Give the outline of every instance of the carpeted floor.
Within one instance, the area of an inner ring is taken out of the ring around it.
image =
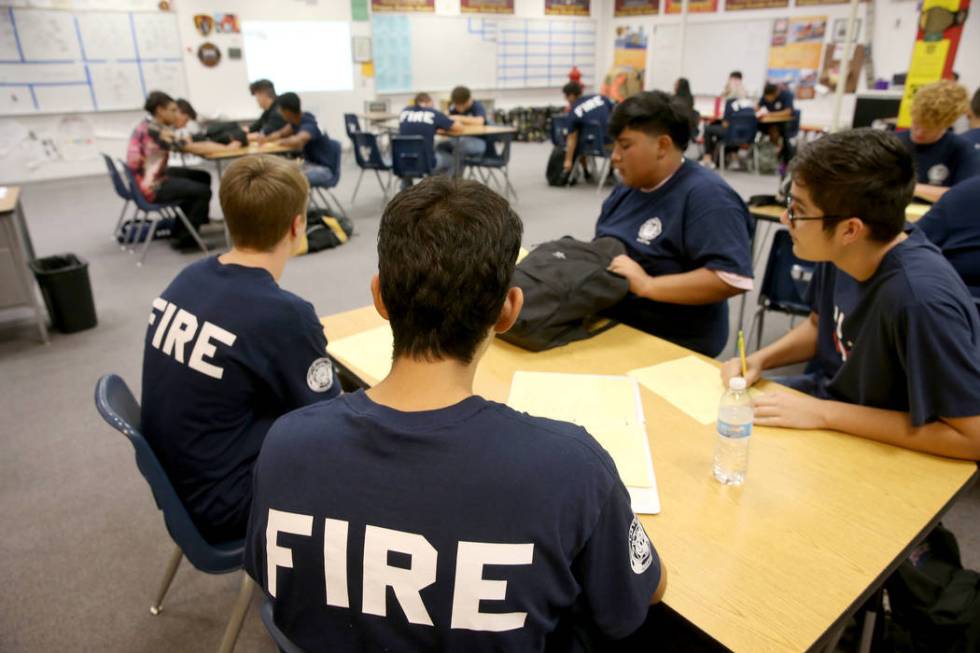
[[[121,206],[107,179],[99,177],[33,185],[24,189],[23,203],[38,256],[72,251],[88,260],[99,318],[99,328],[71,335],[53,334],[50,345],[39,344],[30,328],[6,327],[0,333],[0,414],[2,418],[0,461],[0,588],[0,651],[207,651],[216,649],[239,584],[238,574],[214,577],[197,572],[183,563],[160,616],[152,618],[147,610],[172,547],[147,487],[133,463],[132,450],[123,437],[105,425],[95,411],[92,398],[95,379],[107,372],[121,373],[138,396],[143,337],[150,303],[180,269],[200,255],[174,254],[164,242],[154,244],[142,269],[108,237]],[[376,270],[375,238],[383,200],[373,177],[365,176],[356,205],[349,210],[358,234],[344,247],[291,261],[285,273],[282,286],[310,300],[323,315],[368,304],[370,275]],[[525,223],[526,246],[568,234],[590,238],[602,199],[591,185],[559,190],[545,185],[543,172],[550,146],[519,144],[514,146],[511,176],[520,198],[516,206]],[[976,489],[953,508],[945,523],[958,534],[967,565],[980,568],[980,492]],[[236,651],[274,651],[255,611],[247,619]],[[774,192],[775,178],[737,172],[725,174],[742,196]],[[347,203],[358,172],[345,157],[343,176],[337,195]],[[767,342],[788,328],[787,320],[774,316],[767,320]]]

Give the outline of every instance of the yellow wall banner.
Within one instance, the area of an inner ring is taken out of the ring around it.
[[[784,85],[793,92],[798,99],[814,98],[817,78],[821,63],[821,53],[827,26],[827,16],[811,16],[788,19],[778,19],[774,23],[768,61],[767,81]]]

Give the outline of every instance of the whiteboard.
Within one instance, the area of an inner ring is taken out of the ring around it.
[[[673,94],[673,86],[676,79],[682,76],[681,68],[680,25],[676,24],[660,24],[654,26],[651,39],[646,70],[645,88],[651,90],[661,90]]]
[[[18,115],[36,113],[60,113],[139,109],[150,90],[161,90],[175,97],[187,94],[176,15],[166,12],[72,11],[7,7],[0,11],[0,115]]]
[[[750,95],[758,95],[764,86],[768,61],[768,54],[771,35],[771,21],[767,20],[752,21],[688,23],[684,50],[683,75],[689,79],[692,91],[695,95],[716,95],[722,91],[731,71],[740,70],[743,74],[743,83]],[[725,43],[725,50],[706,48],[704,44],[718,44]],[[665,87],[672,90],[673,79],[670,86]]]
[[[495,83],[496,49],[494,39],[496,35],[494,21],[468,20],[455,17],[427,16],[411,17],[411,57],[413,86],[418,90],[446,90],[461,84],[477,88],[492,88]]]
[[[298,92],[353,91],[353,70],[350,23],[345,21],[246,21],[241,26],[248,79],[270,79],[277,88]],[[319,65],[304,65],[300,62],[323,62]]]

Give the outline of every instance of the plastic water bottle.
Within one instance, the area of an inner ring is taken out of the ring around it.
[[[713,464],[713,475],[719,482],[729,485],[739,485],[744,481],[748,463],[749,444],[753,421],[753,410],[745,379],[741,377],[734,377],[729,380],[729,388],[721,398],[717,421],[718,440],[716,446]]]

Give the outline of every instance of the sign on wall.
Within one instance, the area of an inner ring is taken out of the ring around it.
[[[689,0],[688,5],[688,13],[712,13],[717,11],[718,5],[718,0]],[[682,13],[682,0],[666,0],[666,14],[678,14]]]
[[[545,0],[545,15],[578,16],[590,17],[590,0]]]
[[[434,13],[435,9],[435,0],[371,0],[372,11],[377,12],[421,12]]]
[[[506,14],[514,14],[514,0],[461,0],[461,13],[483,13]]]
[[[615,0],[614,11],[614,16],[619,17],[627,16],[652,15],[659,13],[659,0]]]
[[[795,93],[798,99],[814,98],[818,72],[821,65],[821,53],[827,25],[827,16],[814,16],[775,20],[769,54],[767,81],[784,85]]]
[[[785,8],[789,6],[789,0],[726,0],[725,7],[725,11],[753,10],[756,9]]]

